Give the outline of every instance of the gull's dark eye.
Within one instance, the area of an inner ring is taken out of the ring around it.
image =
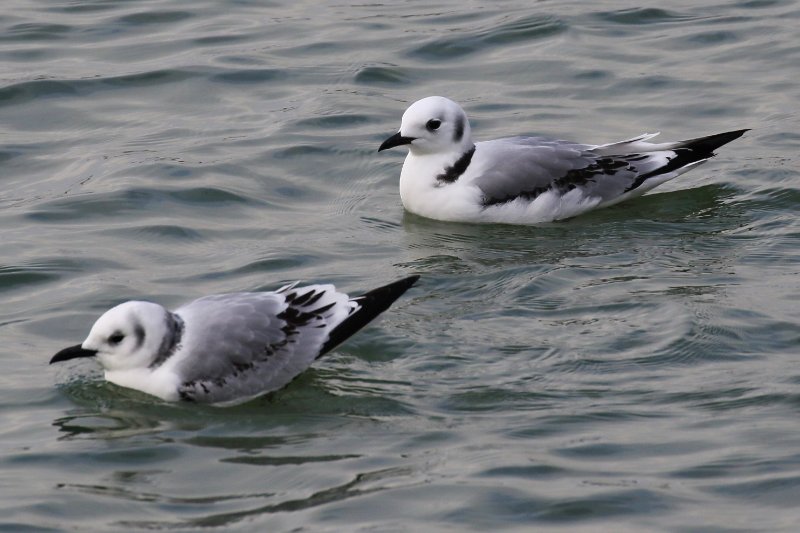
[[[438,129],[441,125],[441,120],[435,119],[430,119],[426,124],[426,129],[430,131],[434,131]]]
[[[108,338],[108,342],[113,345],[115,345],[119,344],[123,340],[125,336],[120,332],[116,332]]]

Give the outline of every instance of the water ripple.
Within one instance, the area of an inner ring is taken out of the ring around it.
[[[626,25],[658,24],[691,20],[692,17],[679,12],[656,8],[630,8],[620,10],[601,12],[594,15],[599,19],[603,21],[617,24]]]
[[[458,36],[437,39],[429,41],[407,52],[408,57],[429,61],[443,61],[477,53],[485,53],[488,49],[504,46],[526,44],[530,41],[546,39],[563,32],[567,30],[567,24],[561,20],[551,16],[536,15],[486,27],[485,25],[476,29],[460,32]]]

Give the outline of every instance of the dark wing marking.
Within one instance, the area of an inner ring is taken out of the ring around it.
[[[208,297],[196,301],[178,311],[191,326],[187,326],[187,342],[197,347],[195,353],[183,360],[178,372],[185,377],[179,392],[183,399],[211,402],[224,402],[253,396],[282,388],[312,363],[328,337],[327,332],[332,326],[333,308],[341,301],[346,301],[344,295],[339,295],[331,285],[289,289],[286,294],[274,293],[241,293]]]
[[[664,162],[664,152],[611,155],[600,155],[591,151],[591,146],[562,141],[557,141],[540,138],[512,138],[478,144],[478,150],[485,146],[494,154],[492,158],[493,166],[485,169],[475,182],[484,194],[484,206],[491,206],[507,203],[517,199],[532,200],[544,193],[553,190],[562,194],[577,188],[583,189],[588,195],[600,198],[604,201],[612,199],[641,184],[635,181],[640,175],[654,172]]]

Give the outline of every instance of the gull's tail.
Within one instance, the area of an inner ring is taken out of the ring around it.
[[[365,326],[381,313],[386,310],[420,278],[417,274],[370,291],[360,296],[352,298],[350,301],[354,303],[354,311],[331,331],[328,339],[323,346],[317,357],[320,357],[337,346]]]

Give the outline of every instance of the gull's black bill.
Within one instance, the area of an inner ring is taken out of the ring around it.
[[[399,132],[385,140],[380,146],[378,150],[379,152],[383,150],[402,145],[409,144],[416,139],[415,138],[409,137],[403,137]]]
[[[76,358],[97,356],[97,351],[93,350],[87,350],[82,348],[81,345],[76,345],[64,349],[60,351],[52,357],[49,364],[51,364]]]

